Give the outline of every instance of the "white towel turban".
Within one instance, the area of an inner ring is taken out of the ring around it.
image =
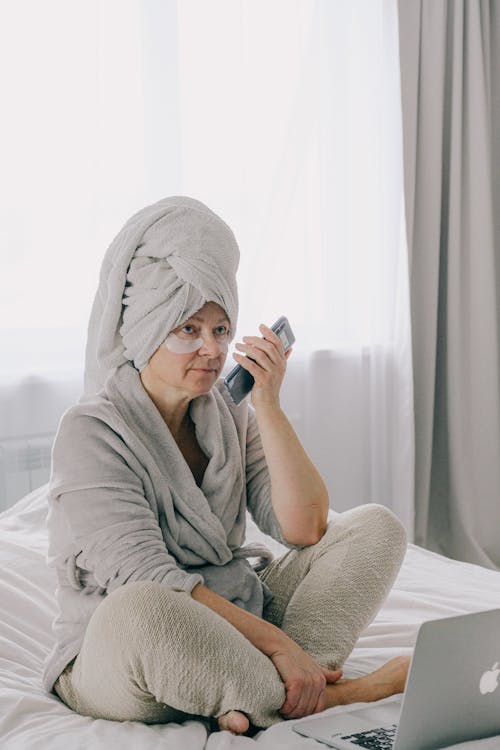
[[[233,336],[236,330],[238,307],[236,276],[239,260],[239,249],[233,233],[227,224],[201,201],[185,196],[173,196],[141,209],[128,220],[110,245],[103,260],[98,286],[89,321],[85,365],[84,392],[88,396],[101,390],[108,376],[120,365],[129,359],[140,372],[170,331],[186,320],[210,300],[219,304],[228,316]]]

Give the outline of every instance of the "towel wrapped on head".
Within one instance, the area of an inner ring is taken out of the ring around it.
[[[175,196],[165,198],[140,210],[129,219],[109,246],[102,264],[98,287],[89,321],[86,353],[84,387],[85,395],[89,396],[101,390],[108,376],[126,360],[132,361],[139,372],[143,370],[151,357],[169,333],[195,313],[207,302],[214,301],[223,308],[229,319],[233,336],[236,330],[238,307],[236,276],[239,260],[239,249],[232,230],[224,221],[201,201],[185,196]]]

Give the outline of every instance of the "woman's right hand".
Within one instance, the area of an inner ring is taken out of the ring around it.
[[[342,669],[333,671],[320,666],[297,644],[291,639],[287,638],[270,656],[284,683],[286,691],[286,698],[285,702],[279,711],[285,719],[299,718],[320,712],[326,708],[324,694],[326,684],[336,682],[342,675]]]

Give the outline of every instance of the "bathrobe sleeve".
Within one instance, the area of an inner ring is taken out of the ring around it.
[[[50,509],[48,521],[50,534],[49,554],[57,564],[64,555],[70,584],[74,589],[97,584],[109,593],[127,582],[142,580],[157,581],[177,590],[190,592],[198,582],[203,583],[204,579],[200,574],[183,571],[167,549],[157,517],[145,496],[140,475],[140,465],[134,466],[132,454],[127,455],[127,447],[106,423],[81,415],[78,419],[62,419],[53,448],[53,468],[50,485]]]
[[[248,404],[248,420],[246,446],[246,471],[247,507],[254,521],[261,531],[290,549],[302,549],[305,545],[297,545],[291,544],[284,539],[280,525],[273,509],[271,495],[271,484],[267,465],[256,418],[252,408]]]

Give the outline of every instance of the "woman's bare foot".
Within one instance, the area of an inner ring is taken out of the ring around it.
[[[378,700],[404,691],[411,658],[407,656],[398,656],[390,660],[380,668],[362,677],[354,679],[340,679],[335,683],[327,685],[325,689],[326,708],[358,702],[369,702]]]
[[[404,691],[410,663],[410,656],[399,656],[390,660],[380,668],[362,677],[353,679],[340,679],[336,682],[325,686],[325,709],[330,707],[358,702],[369,702],[378,700]],[[217,718],[219,729],[229,731],[236,735],[245,733],[249,728],[249,721],[245,714],[236,710],[232,710]]]
[[[232,710],[217,718],[220,730],[227,730],[235,734],[242,734],[248,730],[249,726],[249,720],[241,711]]]

